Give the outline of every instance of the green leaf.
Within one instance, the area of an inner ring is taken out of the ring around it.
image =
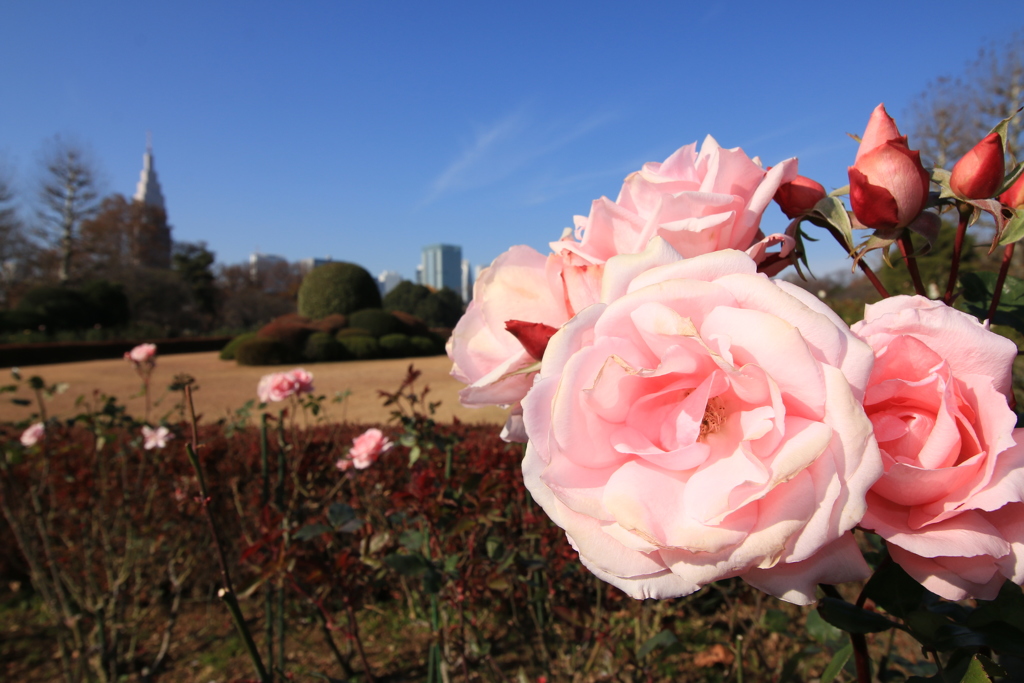
[[[404,554],[394,553],[384,558],[384,563],[402,575],[409,576],[417,576],[422,574],[430,567],[430,563],[421,555],[417,553],[411,554]]]
[[[831,683],[836,677],[846,664],[853,652],[852,642],[848,644],[838,651],[826,667],[820,678],[820,683]]]
[[[847,248],[852,248],[853,240],[852,225],[849,216],[843,203],[837,197],[828,196],[818,201],[812,211],[820,216],[840,233],[846,241]]]
[[[978,606],[971,614],[967,623],[972,628],[979,628],[1002,622],[1011,625],[1017,630],[1024,631],[1024,594],[1020,586],[1008,580],[1003,585],[997,597],[991,601],[977,601]]]
[[[926,589],[910,576],[896,562],[892,562],[874,573],[864,588],[865,595],[890,614],[902,619],[912,612],[920,608],[922,602],[929,593]]]
[[[879,632],[888,630],[899,625],[882,615],[869,611],[837,598],[825,597],[819,602],[818,611],[827,622],[848,633],[862,634]]]
[[[1024,206],[1015,210],[1013,216],[1006,224],[998,245],[1005,246],[1017,242],[1024,237]]]
[[[334,527],[337,528],[355,519],[356,515],[355,510],[347,504],[335,502],[329,506],[327,515],[329,523]]]
[[[672,631],[666,629],[660,632],[646,641],[637,652],[637,658],[642,659],[648,655],[657,648],[667,648],[679,643],[678,639]]]
[[[413,551],[418,551],[423,547],[425,535],[422,531],[414,529],[407,529],[399,535],[398,541],[401,546]]]
[[[841,196],[848,195],[850,191],[850,187],[848,183],[847,185],[837,188],[828,194],[829,197],[837,197]]]
[[[960,683],[991,683],[992,679],[990,678],[983,665],[976,656],[971,661],[965,674],[960,680]]]
[[[1024,172],[1024,161],[1012,169],[1010,173],[1004,178],[1004,182],[996,192],[994,196],[998,197],[1009,189]]]
[[[293,539],[300,541],[305,541],[323,534],[332,531],[331,527],[324,524],[317,523],[305,525],[294,534]]]
[[[829,647],[834,647],[843,642],[846,638],[842,631],[838,629],[824,620],[817,610],[813,610],[808,613],[806,620],[806,629],[809,636],[814,640],[820,644]]]
[[[987,317],[998,273],[980,272],[962,273],[959,278],[963,289],[962,298],[969,312],[982,320]],[[1024,333],[1024,280],[1008,275],[1003,285],[999,304],[992,323],[1009,326]]]
[[[421,449],[419,445],[413,445],[409,452],[409,466],[411,467],[421,456]]]
[[[1024,111],[1024,107],[1022,107],[997,123],[989,133],[998,133],[1003,144],[1004,152],[1006,143],[1008,127],[1009,122],[1014,118],[1022,111]]]

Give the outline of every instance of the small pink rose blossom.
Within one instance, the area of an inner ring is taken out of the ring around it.
[[[312,374],[301,368],[297,368],[287,372],[274,373],[263,376],[258,384],[257,391],[258,397],[262,403],[279,402],[291,397],[310,393],[313,391]]]
[[[341,471],[344,472],[350,469],[353,465],[353,461],[348,457],[344,457],[339,459],[336,463],[336,468]]]
[[[1016,417],[1007,402],[1011,391],[1011,369],[1018,350],[1013,342],[988,330],[974,317],[922,296],[895,296],[866,307],[865,319],[852,330],[873,348],[876,358],[863,403],[878,441],[885,473],[867,495],[868,509],[861,525],[886,539],[891,558],[929,590],[952,601],[967,598],[994,599],[1005,579],[1024,582],[1024,504],[1024,430],[1015,429]]]
[[[146,450],[157,449],[166,447],[168,441],[175,437],[166,426],[160,426],[154,429],[145,424],[141,429],[144,439],[144,447]]]
[[[882,473],[878,449],[861,402],[873,360],[872,353],[826,305],[804,290],[757,273],[755,262],[740,251],[727,250],[683,259],[658,237],[643,254],[613,257],[606,264],[601,302],[581,311],[550,338],[538,376],[522,404],[528,443],[523,468],[526,487],[554,522],[562,527],[589,570],[636,598],[665,598],[689,594],[718,579],[737,577],[788,602],[813,603],[818,585],[866,578],[870,572],[850,532],[865,513],[865,494]]]
[[[124,358],[135,364],[139,365],[148,363],[155,364],[155,360],[157,348],[155,344],[145,343],[137,346],[124,354]]]
[[[393,445],[391,441],[384,436],[380,429],[370,428],[354,439],[349,454],[352,464],[357,469],[366,469],[376,461],[380,455],[390,449]]]
[[[36,445],[43,437],[45,433],[45,426],[43,422],[38,422],[33,424],[24,431],[21,436],[20,439],[21,444],[26,447],[30,447]]]

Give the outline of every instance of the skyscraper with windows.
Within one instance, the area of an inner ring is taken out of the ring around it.
[[[437,244],[424,247],[422,251],[422,279],[421,284],[438,289],[446,287],[461,295],[462,287],[462,261],[461,246]]]

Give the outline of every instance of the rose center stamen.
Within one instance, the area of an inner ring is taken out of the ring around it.
[[[708,402],[701,422],[698,440],[704,440],[710,434],[717,433],[722,427],[726,419],[724,403],[717,397],[711,397]]]

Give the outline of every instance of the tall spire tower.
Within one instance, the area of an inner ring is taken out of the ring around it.
[[[133,199],[147,206],[153,206],[166,211],[164,200],[153,162],[151,134],[147,131],[147,147],[144,156],[144,163],[137,186],[136,192]]]

